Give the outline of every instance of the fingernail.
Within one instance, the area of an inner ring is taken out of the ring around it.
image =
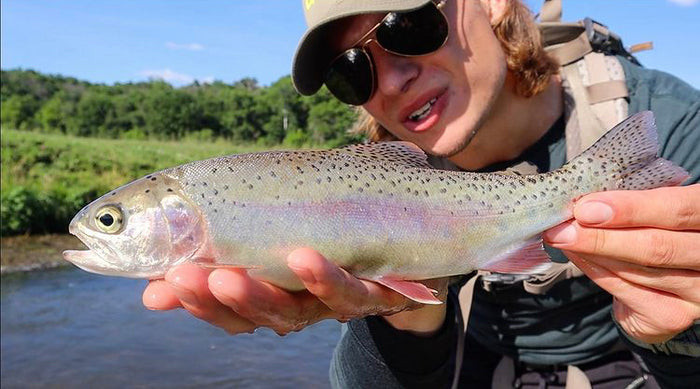
[[[608,205],[598,201],[589,201],[577,205],[575,212],[576,220],[588,224],[601,224],[610,220],[613,216],[613,209]]]
[[[566,223],[555,227],[545,232],[545,236],[547,241],[551,243],[560,244],[567,244],[574,243],[576,239],[576,228],[570,223]]]

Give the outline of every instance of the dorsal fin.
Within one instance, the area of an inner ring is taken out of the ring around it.
[[[336,150],[339,154],[352,156],[353,158],[364,159],[376,162],[384,162],[412,168],[425,168],[432,169],[433,167],[428,163],[427,156],[420,148],[411,142],[399,141],[391,141],[389,142],[380,142],[364,144],[352,145],[337,149]]]

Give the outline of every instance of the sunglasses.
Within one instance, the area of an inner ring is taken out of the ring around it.
[[[372,96],[376,88],[376,77],[373,60],[369,52],[364,48],[372,42],[376,42],[383,50],[393,54],[406,57],[426,55],[436,51],[444,45],[448,37],[448,23],[446,17],[441,9],[447,0],[442,0],[437,4],[431,2],[418,9],[406,12],[390,12],[351,47],[336,57],[330,64],[324,77],[324,82],[329,91],[342,102],[352,105],[364,105]],[[375,32],[375,38],[368,37]]]

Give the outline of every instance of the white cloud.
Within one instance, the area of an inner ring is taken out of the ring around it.
[[[680,6],[688,7],[696,5],[700,0],[667,0],[670,2]]]
[[[193,83],[195,81],[202,83],[211,83],[214,81],[214,77],[210,76],[199,78],[186,74],[176,72],[168,68],[164,69],[156,70],[144,70],[138,73],[139,75],[144,76],[150,79],[159,79],[175,85],[185,85]]]
[[[170,49],[177,50],[182,50],[199,51],[204,50],[204,46],[198,43],[192,43],[180,44],[172,42],[166,42],[165,47]]]

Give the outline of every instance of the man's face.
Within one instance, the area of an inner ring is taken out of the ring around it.
[[[448,42],[434,53],[417,57],[404,57],[391,54],[383,50],[374,42],[365,47],[372,55],[377,76],[375,94],[363,107],[388,130],[399,139],[413,142],[429,153],[440,156],[451,156],[465,149],[475,131],[487,120],[503,89],[506,71],[505,56],[491,27],[488,16],[479,1],[465,1],[449,0],[443,9],[447,17],[450,28]],[[349,18],[337,31],[337,38],[332,45],[341,51],[350,47],[367,31],[382,19],[384,15],[372,14]]]

